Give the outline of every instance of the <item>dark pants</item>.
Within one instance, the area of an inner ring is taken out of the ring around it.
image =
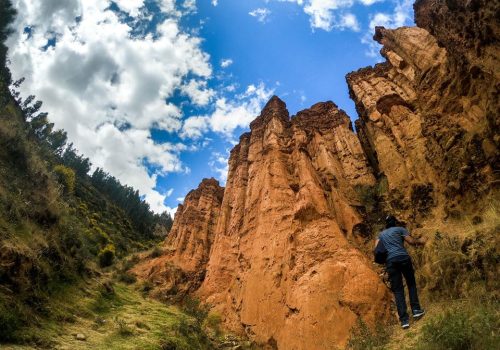
[[[409,291],[410,303],[413,312],[421,309],[417,294],[417,290],[412,263],[410,257],[403,257],[388,261],[386,268],[388,273],[392,291],[395,297],[399,318],[401,322],[405,322],[409,321],[409,316],[407,312],[407,307],[405,297],[403,281],[403,275]]]

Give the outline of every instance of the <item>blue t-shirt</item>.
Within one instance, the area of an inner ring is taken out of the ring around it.
[[[405,228],[401,227],[392,227],[382,231],[379,235],[379,238],[383,243],[388,253],[387,257],[387,261],[392,260],[397,257],[399,259],[406,257],[410,257],[404,246],[404,237],[409,236],[409,232]]]

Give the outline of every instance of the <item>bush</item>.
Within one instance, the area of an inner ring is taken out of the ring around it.
[[[470,349],[479,350],[487,350],[496,348],[500,342],[499,330],[500,328],[500,318],[497,312],[498,308],[497,304],[485,305],[478,306],[464,305],[452,308],[433,318],[424,325],[422,329],[422,338],[417,349],[424,350],[466,350]]]
[[[127,325],[126,321],[117,317],[114,320],[118,327],[118,333],[123,336],[129,336],[133,334],[133,332],[131,328]]]
[[[206,318],[204,322],[204,325],[207,329],[212,331],[215,336],[216,337],[220,337],[222,334],[221,326],[222,320],[220,315],[216,313],[210,313]]]
[[[206,305],[201,304],[200,300],[195,298],[190,297],[186,297],[184,301],[182,306],[182,310],[187,314],[195,318],[198,324],[201,325],[208,315],[210,307]]]
[[[465,237],[454,234],[437,231],[430,243],[426,245],[421,258],[421,267],[418,271],[420,281],[424,284],[426,290],[432,292],[431,296],[435,299],[443,298],[452,299],[476,297],[483,289],[487,295],[494,296],[498,291],[499,285],[497,275],[498,254],[493,243],[497,234],[495,229],[473,232]]]
[[[22,323],[21,319],[17,311],[12,307],[8,308],[7,306],[3,304],[5,301],[0,299],[0,341],[12,341],[16,339],[14,334],[17,329],[21,327]]]
[[[100,251],[98,255],[99,265],[102,267],[106,267],[112,265],[115,257],[115,248],[113,244],[108,244]]]
[[[70,194],[74,193],[75,187],[75,174],[74,170],[70,168],[63,165],[57,165],[53,169],[57,176],[60,183],[63,184],[65,192]]]
[[[132,284],[136,282],[137,280],[136,276],[126,272],[120,272],[118,276],[118,280],[127,284]]]
[[[352,332],[347,345],[347,349],[358,350],[370,350],[380,348],[387,344],[390,339],[390,333],[388,332],[388,328],[380,324],[377,325],[374,331],[371,330],[361,318],[359,318],[355,327]]]
[[[163,249],[157,246],[155,246],[149,255],[150,258],[156,258],[162,256],[164,252]]]

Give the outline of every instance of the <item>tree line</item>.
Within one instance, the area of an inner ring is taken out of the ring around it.
[[[0,98],[0,108],[4,107],[12,98],[23,112],[23,116],[29,137],[35,139],[46,159],[55,166],[60,163],[74,170],[78,178],[85,181],[90,181],[94,187],[104,194],[127,214],[138,233],[145,236],[152,236],[159,225],[168,232],[172,224],[172,218],[168,213],[156,214],[151,211],[149,204],[144,201],[138,191],[129,186],[121,184],[119,180],[99,167],[89,176],[92,164],[89,159],[79,153],[72,143],[68,141],[67,133],[63,130],[56,130],[48,118],[48,113],[41,111],[42,101],[37,100],[33,94],[23,100],[18,89],[24,81],[24,77],[12,83],[11,74],[7,66],[8,62],[7,49],[5,42],[12,31],[10,26],[14,19],[16,12],[9,0],[0,0],[0,84],[6,87],[10,86],[10,95],[5,93]],[[0,89],[8,92],[8,89]]]

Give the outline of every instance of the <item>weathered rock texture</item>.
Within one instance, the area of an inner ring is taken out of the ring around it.
[[[498,1],[419,0],[415,6],[417,26],[390,30],[378,26],[374,38],[383,45],[382,53],[387,62],[351,73],[346,78],[360,118],[356,123],[357,135],[353,132],[349,117],[332,102],[319,103],[290,119],[284,103],[274,96],[230,153],[227,186],[224,193],[213,180],[204,180],[199,189],[190,193],[176,215],[173,229],[165,245],[172,247],[167,254],[136,269],[143,276],[149,276],[169,293],[178,289],[197,295],[221,313],[225,326],[234,331],[245,333],[254,341],[280,349],[329,349],[343,346],[358,318],[373,326],[377,320],[388,320],[390,295],[366,255],[366,240],[373,235],[373,211],[379,217],[387,210],[412,223],[435,220],[440,222],[448,217],[480,210],[490,194],[497,193],[499,166],[499,48]]]
[[[491,37],[491,31],[498,35],[498,23],[492,18],[496,5],[492,2],[484,2],[484,8],[471,10],[469,4],[456,13],[444,3],[467,3],[459,1],[418,1],[415,6],[417,23],[426,28],[408,27],[391,30],[377,26],[374,38],[383,45],[381,52],[387,61],[374,67],[365,68],[346,76],[351,95],[354,100],[360,117],[355,123],[364,149],[372,166],[385,184],[388,209],[413,221],[432,212],[440,217],[480,204],[476,198],[486,196],[494,188],[498,178],[499,154],[499,95],[499,47],[495,37]],[[438,40],[426,29],[439,33]]]
[[[172,228],[164,244],[164,252],[161,256],[145,261],[134,268],[132,272],[145,279],[149,279],[156,287],[154,291],[157,297],[168,298],[178,298],[197,289],[204,278],[206,266],[214,237],[216,223],[219,216],[224,190],[214,178],[209,179],[203,179],[198,188],[189,192],[184,201],[184,205],[179,205],[177,210]]]
[[[236,331],[245,331],[254,341],[275,345],[281,349],[324,349],[346,342],[351,328],[361,316],[369,325],[388,314],[388,290],[371,267],[371,262],[350,243],[353,228],[364,221],[356,208],[360,206],[356,186],[372,185],[375,180],[369,167],[358,139],[352,130],[348,116],[331,102],[320,103],[290,119],[284,103],[274,96],[256,120],[251,123],[251,132],[243,135],[239,143],[231,152],[227,185],[206,276],[198,295],[218,309],[224,317],[225,325]]]

